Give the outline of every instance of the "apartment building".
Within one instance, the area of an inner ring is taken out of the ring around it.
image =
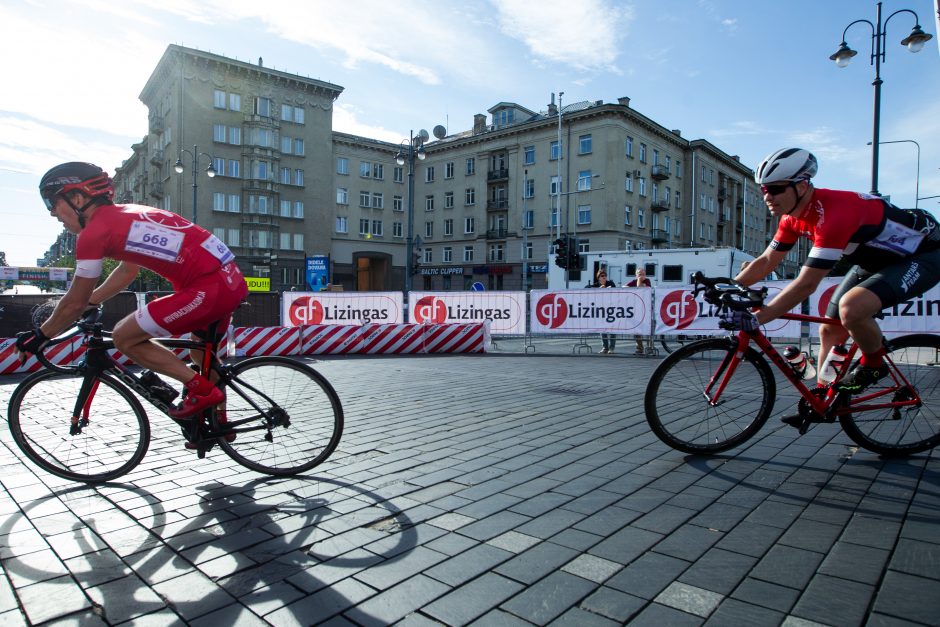
[[[304,289],[304,258],[314,255],[330,256],[332,282],[352,291],[402,290],[405,282],[409,217],[415,243],[413,290],[463,290],[478,282],[493,290],[544,287],[554,239],[563,234],[576,234],[580,251],[701,246],[735,246],[755,255],[763,250],[774,229],[749,167],[704,139],[689,140],[631,108],[628,97],[613,103],[586,101],[559,106],[553,99],[540,112],[514,102],[500,102],[468,121],[468,130],[449,132],[441,126],[420,146],[424,160],[396,159],[409,147],[410,137],[398,144],[332,131],[332,108],[343,87],[266,67],[171,44],[139,96],[149,109],[148,132],[115,174],[118,200],[160,206],[194,219],[229,245],[247,277],[271,277],[271,290]],[[800,250],[789,256],[783,275],[796,274]],[[409,177],[413,177],[413,199],[408,194]]]

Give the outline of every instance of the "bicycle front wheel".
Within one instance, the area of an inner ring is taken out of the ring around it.
[[[82,415],[84,425],[79,434],[70,435],[71,419],[84,377],[77,374],[62,374],[44,369],[28,377],[14,391],[8,405],[9,424],[14,441],[27,458],[43,469],[57,476],[78,482],[97,483],[112,480],[129,472],[142,460],[148,448],[150,432],[145,412],[139,402],[127,388],[106,374],[100,376]]]
[[[920,403],[915,406],[856,412],[840,416],[840,422],[844,431],[854,442],[867,449],[885,456],[894,457],[906,456],[930,449],[940,444],[940,367],[937,363],[940,356],[940,337],[923,334],[916,334],[899,337],[888,342],[886,347],[889,358],[920,399]],[[902,387],[878,399],[872,400],[865,404],[873,404],[905,400],[912,397],[910,388]],[[862,392],[864,396],[898,386],[890,375]]]
[[[220,447],[239,464],[258,472],[273,475],[291,475],[309,470],[327,459],[340,442],[343,425],[343,410],[336,391],[323,376],[307,365],[286,357],[266,356],[246,359],[233,367],[233,379],[227,387],[226,407],[228,423],[238,431],[234,441],[219,440]]]
[[[645,397],[646,418],[653,432],[670,447],[690,454],[713,454],[738,446],[753,436],[767,420],[773,408],[776,390],[774,377],[764,358],[750,346],[741,360],[735,357],[736,342],[723,338],[701,340],[685,345],[666,357],[654,372],[648,384]],[[734,367],[733,375],[726,379],[730,367]],[[715,397],[723,382],[724,386],[715,402]]]

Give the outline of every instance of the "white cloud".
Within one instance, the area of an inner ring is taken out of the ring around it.
[[[337,104],[333,110],[333,129],[340,132],[396,143],[401,140],[401,132],[393,131],[380,126],[376,126],[361,122],[358,118],[359,111],[354,106]]]
[[[543,0],[535,5],[526,0],[503,0],[495,4],[500,30],[505,34],[524,43],[536,57],[565,64],[580,70],[612,70],[619,53],[619,43],[627,34],[634,15],[633,7],[603,0],[584,0],[574,3],[564,0]]]

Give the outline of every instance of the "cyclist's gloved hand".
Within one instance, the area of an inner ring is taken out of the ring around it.
[[[34,354],[38,352],[42,345],[50,339],[39,329],[35,329],[18,333],[15,345],[17,350],[21,353],[21,360],[25,361],[27,354]]]
[[[723,329],[735,331],[740,330],[751,332],[757,330],[760,325],[754,315],[750,311],[744,310],[735,310],[727,309],[719,314],[719,326]]]

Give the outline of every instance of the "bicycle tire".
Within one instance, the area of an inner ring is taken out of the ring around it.
[[[776,393],[775,378],[764,357],[752,347],[748,347],[716,406],[710,405],[705,397],[706,386],[721,366],[737,349],[737,341],[727,338],[710,338],[686,344],[665,358],[653,373],[647,387],[644,402],[647,422],[659,439],[674,449],[691,454],[715,454],[735,447],[747,441],[763,426],[772,412]]]
[[[915,334],[898,337],[887,342],[886,349],[892,361],[904,377],[916,390],[922,402],[920,406],[909,409],[901,408],[896,418],[892,409],[857,412],[840,416],[840,422],[845,433],[860,446],[886,457],[903,457],[934,448],[940,443],[940,367],[935,363],[940,349],[940,337],[926,334]],[[893,378],[888,376],[864,391],[866,395],[895,385]]]
[[[252,470],[269,475],[286,476],[307,471],[325,461],[338,445],[342,434],[344,419],[341,402],[333,387],[321,374],[308,365],[287,357],[264,356],[247,359],[233,366],[234,381],[227,388],[226,407],[228,422],[238,428],[259,427],[266,424],[265,420],[243,395],[246,395],[266,411],[273,409],[265,396],[286,413],[288,424],[237,433],[235,441],[228,442],[221,438],[219,444],[223,451],[238,463]]]
[[[53,475],[76,482],[99,483],[113,480],[129,472],[140,463],[148,449],[150,437],[149,421],[141,404],[129,389],[109,375],[102,372],[92,401],[88,424],[83,427],[80,434],[70,435],[71,417],[84,377],[79,374],[63,374],[43,369],[29,376],[18,385],[11,396],[8,407],[9,424],[14,441],[29,460]]]
[[[659,335],[658,340],[666,354],[670,354],[677,350],[686,344],[690,342],[689,337],[684,335]]]

